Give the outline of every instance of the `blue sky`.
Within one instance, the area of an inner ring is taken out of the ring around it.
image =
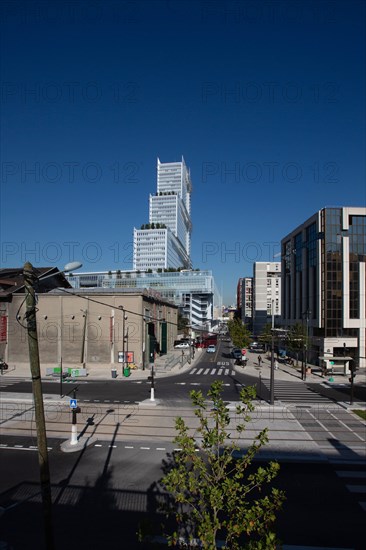
[[[365,5],[363,1],[253,1],[182,0],[56,2],[5,0],[1,2],[1,267],[18,267],[28,260],[37,266],[62,266],[75,259],[83,262],[82,270],[131,269],[133,227],[148,222],[148,195],[156,190],[156,158],[166,163],[184,157],[192,175],[192,259],[195,268],[211,269],[227,304],[234,303],[238,278],[252,275],[252,262],[272,260],[279,251],[279,240],[323,206],[365,206]]]

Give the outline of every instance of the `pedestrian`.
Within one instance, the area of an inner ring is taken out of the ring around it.
[[[279,367],[278,362],[279,361],[275,360],[274,365],[274,369],[277,370],[278,370]]]
[[[262,358],[260,354],[258,357],[258,361],[259,367],[261,366]]]

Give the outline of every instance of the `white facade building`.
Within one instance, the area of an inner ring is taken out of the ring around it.
[[[133,269],[141,271],[152,269],[165,269],[170,267],[177,268],[182,267],[187,268],[191,267],[190,259],[182,245],[178,239],[174,235],[169,228],[161,229],[141,229],[139,230],[135,228],[133,246],[134,246]]]
[[[253,268],[253,331],[254,335],[259,336],[266,324],[272,322],[272,314],[276,320],[280,317],[281,313],[281,262],[255,262]]]
[[[247,325],[250,330],[252,329],[253,309],[253,277],[245,277],[239,279],[237,289],[237,309],[241,311],[241,319],[243,323]]]
[[[222,303],[211,272],[207,271],[193,270],[190,257],[191,243],[191,196],[192,186],[189,171],[182,157],[182,162],[162,163],[157,159],[157,193],[149,197],[149,223],[144,225],[139,229],[134,228],[133,255],[133,271],[114,271],[94,273],[79,273],[67,278],[75,288],[85,288],[102,287],[106,289],[126,289],[133,288],[146,289],[171,302],[179,307],[182,314],[188,318],[190,326],[199,330],[209,330],[213,323],[214,307]]]
[[[190,197],[192,186],[189,171],[182,157],[182,162],[162,163],[157,159],[157,193],[149,196],[149,223],[139,229],[134,229],[133,269],[138,270],[176,268],[181,267],[188,269],[192,267],[190,259],[191,241],[191,202]]]

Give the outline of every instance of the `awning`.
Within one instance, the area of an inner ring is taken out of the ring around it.
[[[342,361],[347,361],[354,360],[354,358],[353,357],[345,356],[324,356],[319,356],[319,359],[323,360]]]

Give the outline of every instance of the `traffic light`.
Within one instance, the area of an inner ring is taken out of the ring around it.
[[[355,365],[352,365],[350,368],[350,376],[349,381],[351,384],[356,376],[356,370]]]
[[[149,322],[148,325],[149,345],[149,360],[152,364],[154,362],[155,352],[156,347],[155,326],[153,322]]]

